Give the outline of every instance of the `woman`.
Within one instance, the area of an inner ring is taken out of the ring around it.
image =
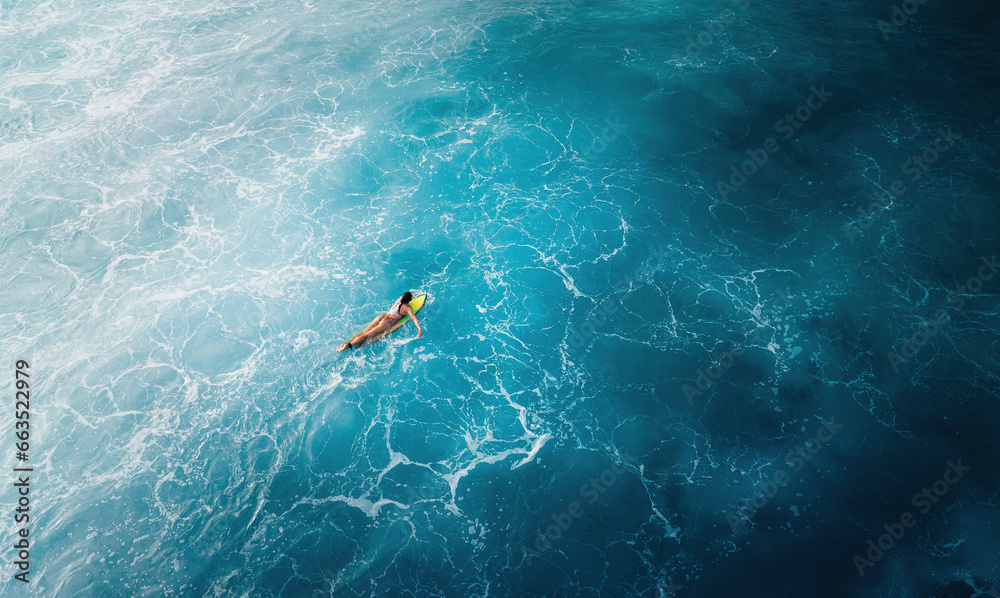
[[[372,337],[378,335],[392,327],[404,317],[409,316],[418,328],[418,339],[422,336],[422,328],[413,310],[409,304],[413,297],[411,292],[406,292],[397,300],[389,311],[376,317],[363,331],[357,334],[337,349],[338,353],[346,349],[358,347]]]

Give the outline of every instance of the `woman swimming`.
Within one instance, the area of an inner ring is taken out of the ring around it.
[[[414,322],[418,329],[418,338],[422,337],[422,328],[413,310],[409,304],[413,297],[411,292],[406,292],[397,300],[389,311],[376,317],[363,331],[353,336],[349,341],[338,348],[337,353],[350,348],[355,348],[363,344],[369,339],[387,330],[408,315]]]

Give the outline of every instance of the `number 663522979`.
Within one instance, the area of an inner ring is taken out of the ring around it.
[[[26,451],[28,447],[28,437],[30,401],[29,376],[27,370],[30,366],[28,362],[24,360],[19,360],[16,362],[15,379],[16,395],[15,416],[17,420],[15,427],[18,431],[16,434],[17,439],[22,441],[15,446],[21,451]]]

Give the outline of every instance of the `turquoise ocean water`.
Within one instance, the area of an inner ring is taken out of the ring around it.
[[[1000,589],[998,402],[998,135],[996,9],[985,3],[937,1],[894,5],[867,2],[639,1],[209,2],[11,2],[0,7],[0,310],[6,395],[13,404],[15,360],[31,363],[31,584],[16,581],[13,473],[2,484],[3,594],[13,596],[529,596],[974,597]],[[420,340],[411,324],[374,346],[338,355],[333,349],[407,290],[429,293]],[[12,405],[0,426],[8,471],[15,462]]]

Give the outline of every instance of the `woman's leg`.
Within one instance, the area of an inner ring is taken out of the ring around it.
[[[364,328],[360,334],[367,332],[371,330],[377,326],[382,320],[385,316],[385,314],[381,314],[375,318],[369,325]]]
[[[380,314],[361,332],[353,336],[348,342],[341,345],[337,350],[338,353],[346,349],[348,345],[357,346],[354,341],[378,327],[382,322],[386,315],[387,314]]]
[[[351,346],[357,346],[367,341],[371,337],[381,333],[391,327],[392,323],[382,320],[373,329],[365,331],[356,335],[350,341]]]

